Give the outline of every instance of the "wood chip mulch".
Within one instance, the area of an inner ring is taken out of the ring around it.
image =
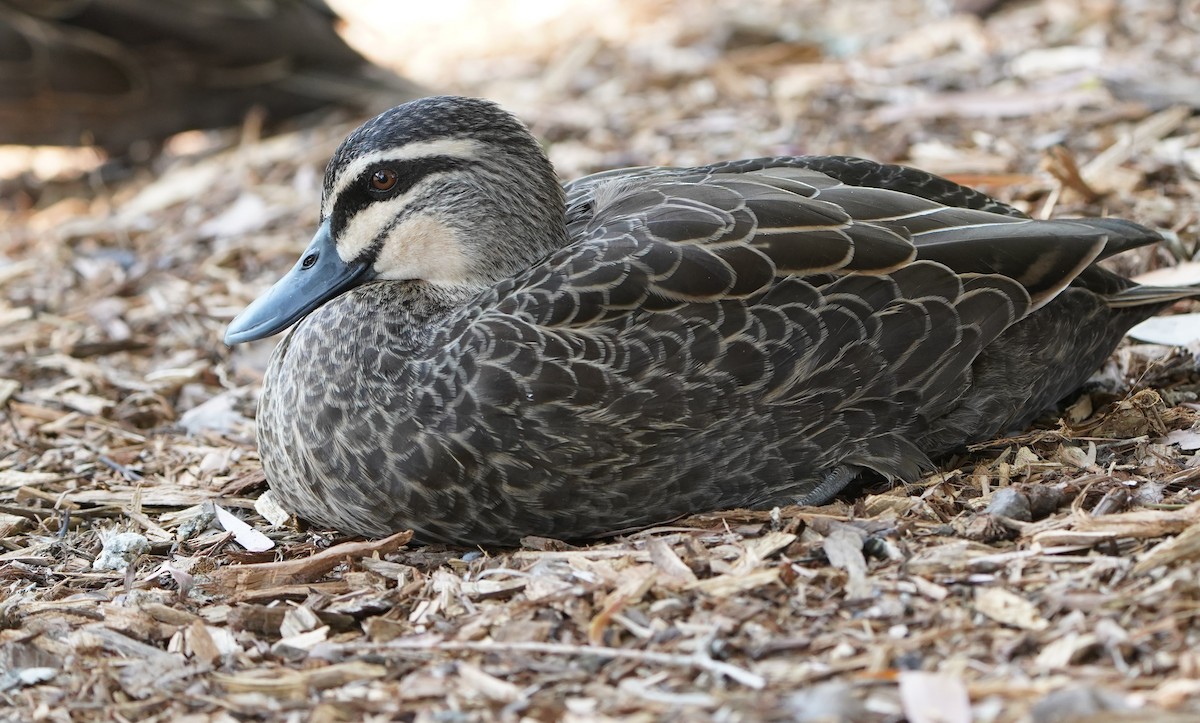
[[[322,166],[355,120],[327,119],[308,129],[263,137],[257,127],[177,137],[151,167],[113,181],[88,151],[0,150],[0,596],[0,721],[466,720],[991,721],[1097,719],[1194,720],[1200,713],[1200,375],[1195,317],[1190,348],[1127,343],[1081,394],[1023,434],[991,442],[946,461],[939,473],[899,489],[874,489],[825,507],[712,513],[585,547],[531,538],[517,551],[409,547],[406,533],[370,542],[274,521],[253,442],[253,406],[272,340],[230,350],[219,339],[231,316],[293,263],[315,226]],[[954,13],[951,2],[610,0],[532,14],[513,1],[471,5],[474,21],[436,16],[391,21],[350,16],[349,37],[427,88],[493,97],[528,119],[565,177],[622,164],[682,164],[777,153],[848,153],[921,166],[982,187],[1038,216],[1117,214],[1163,230],[1167,243],[1113,261],[1123,273],[1166,273],[1173,283],[1195,282],[1200,219],[1199,4],[1084,0],[988,3],[988,16]]]

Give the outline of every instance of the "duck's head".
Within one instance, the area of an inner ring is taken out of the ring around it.
[[[330,299],[372,280],[411,280],[444,287],[483,288],[530,265],[565,244],[563,191],[540,145],[517,119],[490,101],[457,97],[429,97],[400,105],[372,119],[351,133],[329,162],[324,179],[320,228],[293,268],[231,322],[224,339],[230,345],[277,334]]]

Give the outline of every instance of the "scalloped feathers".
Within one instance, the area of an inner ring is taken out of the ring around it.
[[[946,451],[1018,427],[1077,387],[1107,356],[1128,327],[1195,289],[1146,290],[1093,265],[1098,257],[1158,240],[1157,234],[1133,223],[1106,219],[1037,222],[986,196],[924,172],[849,158],[808,156],[739,161],[689,169],[631,169],[592,175],[566,185],[565,244],[545,257],[522,255],[532,244],[488,237],[488,247],[507,253],[513,273],[482,291],[455,295],[419,281],[369,283],[328,302],[301,321],[275,354],[265,382],[259,417],[260,449],[269,482],[283,503],[301,516],[350,532],[373,536],[411,527],[422,541],[511,546],[527,535],[579,539],[661,522],[699,510],[826,501],[862,472],[911,481]],[[441,99],[436,113],[504,113],[483,101]],[[456,198],[428,197],[420,203],[457,212]],[[433,113],[417,101],[398,113]],[[513,162],[497,151],[478,163]]]

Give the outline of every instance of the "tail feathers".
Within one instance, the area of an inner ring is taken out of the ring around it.
[[[1104,231],[1107,236],[1106,244],[1099,258],[1103,259],[1136,248],[1160,242],[1163,238],[1158,232],[1134,222],[1117,218],[1088,218],[1086,219],[1068,219],[1073,223],[1089,226]]]
[[[1190,298],[1200,298],[1200,283],[1191,285],[1163,287],[1157,286],[1133,286],[1105,297],[1105,301],[1110,308],[1121,308],[1159,304],[1164,304]]]
[[[1093,264],[1076,278],[1075,285],[1082,286],[1102,295],[1107,305],[1112,308],[1125,308],[1165,304],[1188,298],[1200,298],[1200,284],[1177,286],[1160,286],[1140,285]],[[1072,223],[1082,224],[1106,233],[1105,247],[1097,259],[1103,259],[1125,251],[1159,242],[1163,238],[1158,232],[1133,222],[1116,218],[1091,218],[1087,219],[1071,219]]]

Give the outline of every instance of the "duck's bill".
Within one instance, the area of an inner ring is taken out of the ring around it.
[[[254,301],[231,322],[225,333],[225,344],[232,345],[264,338],[282,331],[328,300],[365,281],[370,267],[366,262],[344,262],[338,255],[330,233],[330,225],[328,219],[320,228],[293,268],[266,292]]]

